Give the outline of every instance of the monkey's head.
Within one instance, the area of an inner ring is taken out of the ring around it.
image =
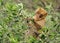
[[[47,15],[46,9],[45,11],[43,8],[38,8],[35,13],[35,14],[34,18],[33,16],[34,20],[39,21],[44,19]]]

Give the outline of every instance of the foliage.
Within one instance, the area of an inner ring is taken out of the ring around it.
[[[34,11],[32,11],[32,12],[26,9],[24,9],[24,7],[23,3],[17,3],[13,2],[13,3],[9,1],[5,2],[2,0],[0,0],[0,7],[1,5],[0,10],[0,43],[59,43],[60,41],[60,14],[59,16],[60,13],[54,10],[53,6],[52,8],[52,3],[50,3],[50,4],[45,6],[44,8],[47,10],[48,14],[48,16],[46,18],[46,26],[42,28],[43,33],[42,33],[38,36],[42,37],[38,40],[35,38],[31,36],[28,40],[26,39],[25,41],[25,35],[24,37],[25,34],[24,33],[27,28],[28,30],[28,28],[25,18],[30,17],[32,18],[34,14]],[[36,0],[35,3],[37,2]],[[26,42],[26,40],[27,40],[27,41]]]

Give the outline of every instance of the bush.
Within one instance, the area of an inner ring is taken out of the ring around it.
[[[27,42],[26,42],[26,40],[24,39],[26,37],[24,36],[25,35],[24,32],[25,30],[28,29],[28,27],[25,18],[30,17],[32,18],[34,14],[34,11],[31,12],[28,10],[27,9],[24,9],[24,6],[23,3],[15,3],[15,2],[12,1],[12,2],[8,1],[7,2],[4,2],[3,0],[0,0],[1,3],[0,4],[1,7],[0,7],[0,43],[59,43],[60,42],[60,23],[59,22],[60,22],[60,16],[59,15],[60,13],[59,12],[54,11],[54,8],[52,7],[52,4],[49,5],[46,5],[45,9],[48,11],[48,16],[46,17],[46,26],[45,27],[43,27],[42,31],[44,32],[40,34],[40,37],[41,37],[40,40],[38,40],[31,36],[29,39],[29,40],[27,40]],[[14,2],[12,3],[12,2]],[[3,3],[3,4],[2,4]]]

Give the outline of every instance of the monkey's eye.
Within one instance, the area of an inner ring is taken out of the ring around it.
[[[42,18],[44,16],[41,14],[40,13],[39,18]]]

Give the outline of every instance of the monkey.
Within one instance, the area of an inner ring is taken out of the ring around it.
[[[36,24],[38,24],[40,27],[44,27],[46,20],[47,19],[45,19],[47,15],[47,11],[42,8],[38,8],[35,12],[35,16],[33,16],[33,18]],[[39,28],[37,27],[36,25],[37,29]]]
[[[38,38],[38,37],[40,33],[38,31],[43,27],[44,27],[46,19],[45,21],[45,19],[47,15],[47,11],[42,8],[38,8],[35,12],[35,14],[32,19],[30,18],[28,18],[28,20],[32,20],[28,23],[29,29],[27,29],[26,33],[26,37],[28,37],[32,35],[33,37]]]

